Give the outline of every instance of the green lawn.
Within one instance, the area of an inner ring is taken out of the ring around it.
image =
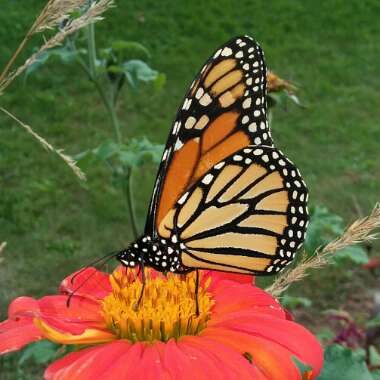
[[[357,216],[354,198],[366,214],[379,197],[380,181],[379,143],[380,139],[380,86],[378,66],[380,51],[380,7],[377,0],[355,1],[344,0],[316,1],[264,0],[232,2],[227,0],[182,2],[170,1],[117,1],[118,6],[106,14],[106,20],[97,25],[98,46],[103,48],[116,39],[136,40],[147,46],[152,54],[151,66],[167,74],[166,88],[158,95],[145,88],[139,94],[125,89],[119,110],[125,138],[133,136],[147,136],[154,142],[164,142],[178,106],[195,73],[218,45],[238,34],[249,34],[259,40],[265,52],[268,66],[283,77],[300,85],[300,98],[308,107],[300,108],[290,104],[286,109],[274,109],[273,135],[277,145],[299,166],[310,188],[312,204],[323,203],[334,212],[345,217],[348,222]],[[64,276],[94,258],[126,245],[132,236],[124,199],[121,193],[112,186],[107,169],[96,165],[87,172],[88,182],[83,187],[60,160],[45,151],[27,134],[5,117],[0,114],[0,240],[6,240],[8,244],[0,270],[0,317],[5,318],[7,303],[16,296],[27,294],[37,296],[53,291]],[[73,155],[98,145],[112,134],[108,118],[97,95],[80,70],[52,62],[26,81],[17,80],[0,103],[29,124],[56,146]],[[0,15],[0,66],[3,66],[44,4],[42,0],[2,0]],[[135,182],[139,223],[142,228],[156,168],[147,167]],[[330,306],[328,293],[335,292],[341,280],[348,280],[344,273],[333,273],[324,276],[323,292],[317,293],[318,277],[304,283],[305,295],[313,293],[321,304]],[[33,50],[33,41],[25,54]]]

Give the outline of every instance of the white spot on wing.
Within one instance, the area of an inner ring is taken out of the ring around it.
[[[228,47],[226,47],[222,50],[221,55],[224,56],[230,56],[232,53],[232,49]]]
[[[213,179],[213,175],[211,174],[207,174],[202,180],[203,183],[207,185],[210,184]]]
[[[221,169],[225,164],[225,162],[223,161],[214,166],[215,169]]]
[[[214,58],[216,58],[220,55],[222,50],[220,49],[214,54]]]
[[[244,107],[245,109],[250,107],[251,105],[251,98],[246,98],[248,99],[245,99],[242,105],[243,109]]]
[[[189,194],[189,192],[186,192],[185,194],[181,196],[181,197],[178,201],[178,203],[182,205],[186,200]]]
[[[204,93],[204,90],[201,86],[200,89],[199,87],[196,93],[195,96],[196,99],[200,99]]]
[[[175,144],[175,149],[176,151],[180,149],[184,144],[183,143],[180,139],[177,139],[177,140]]]

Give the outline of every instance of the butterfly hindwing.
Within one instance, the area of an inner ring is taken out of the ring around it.
[[[218,49],[206,63],[195,79],[179,110],[168,139],[159,170],[152,198],[145,232],[153,236],[158,236],[161,223],[181,196],[197,181],[217,163],[239,150],[249,145],[273,145],[266,117],[266,69],[262,50],[258,44],[249,37],[239,37],[230,41]]]
[[[172,239],[174,234],[182,247],[181,257],[182,265],[188,268],[204,268],[252,274],[271,274],[279,271],[293,259],[296,251],[303,242],[308,222],[307,200],[309,194],[297,168],[276,148],[263,146],[249,146],[238,151],[216,165],[210,170],[180,198],[164,220],[161,230],[166,237]]]

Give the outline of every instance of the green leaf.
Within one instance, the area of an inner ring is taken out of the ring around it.
[[[371,345],[369,348],[369,361],[371,366],[375,367],[379,367],[380,365],[380,355],[375,346]]]
[[[114,142],[110,140],[108,140],[101,144],[96,148],[92,151],[95,157],[102,161],[105,161],[109,159],[119,153],[119,145]]]
[[[325,328],[315,334],[317,337],[319,341],[324,342],[330,341],[335,337],[335,333],[330,329],[329,328]]]
[[[369,259],[367,252],[362,248],[358,246],[350,246],[336,253],[333,257],[335,262],[339,264],[344,262],[346,261],[350,261],[356,264],[361,265],[368,263]]]
[[[304,379],[304,375],[313,368],[309,366],[300,361],[297,357],[293,356],[292,359],[293,361],[296,365],[298,369],[299,370],[302,377],[302,379]]]
[[[365,363],[365,354],[364,350],[359,350],[353,351],[340,345],[333,345],[325,348],[324,359],[324,366],[318,380],[373,380],[373,379]]]
[[[28,66],[26,70],[25,71],[25,78],[27,78],[31,74],[40,68],[46,63],[50,56],[50,50],[43,52],[37,56],[37,57],[34,63]]]
[[[29,345],[23,350],[20,357],[18,361],[19,365],[23,365],[27,361],[31,360],[37,364],[46,364],[52,360],[56,357],[57,351],[60,346],[49,341],[45,340],[40,341],[36,342]]]
[[[50,49],[39,54],[35,62],[31,65],[25,70],[25,77],[27,77],[34,72],[39,69],[50,59],[54,57],[58,58],[62,63],[66,64],[70,63],[76,59],[78,55],[84,51],[82,50],[74,50],[68,45],[64,46]]]
[[[147,82],[151,82],[156,81],[159,75],[158,71],[151,69],[149,65],[144,62],[140,60],[129,60],[131,61],[124,62],[121,66],[127,78],[128,82],[133,88],[137,88],[138,81]]]
[[[298,296],[284,295],[281,299],[281,304],[286,308],[291,310],[301,306],[302,307],[309,307],[312,305],[312,301],[309,298]]]
[[[95,159],[95,157],[92,151],[93,150],[87,150],[74,155],[73,157],[77,163],[78,166],[84,171],[85,171],[94,163]]]
[[[117,176],[125,174],[123,168],[132,168],[139,167],[148,163],[152,163],[156,164],[160,163],[164,147],[163,145],[150,142],[147,138],[132,138],[125,144],[118,144],[111,140],[106,141],[94,149],[86,151],[74,156],[81,168],[92,163],[96,160],[104,162],[108,161],[113,167]]]
[[[374,318],[370,320],[366,323],[366,327],[368,328],[379,327],[380,325],[380,314],[378,315]]]
[[[130,60],[135,59],[146,60],[150,59],[150,55],[149,51],[145,46],[138,42],[121,40],[117,40],[111,43],[111,47],[112,51],[116,53],[117,55],[121,55],[123,60]]]
[[[138,138],[130,139],[128,143],[120,147],[119,158],[123,165],[132,168],[141,166],[150,162],[153,163],[158,164],[161,160],[162,153],[164,148],[162,144],[155,144],[151,142],[146,138],[136,139]]]

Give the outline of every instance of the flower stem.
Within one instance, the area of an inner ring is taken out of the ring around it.
[[[137,227],[136,218],[134,210],[133,198],[132,193],[133,193],[132,184],[132,177],[133,171],[132,173],[132,168],[128,168],[126,174],[126,195],[128,206],[130,217],[132,229],[135,239],[137,239],[138,235],[138,231]]]
[[[96,59],[97,61],[96,50],[95,25],[94,23],[90,23],[87,28],[88,54],[88,58],[89,64],[88,73],[91,79],[95,85],[110,116],[112,124],[114,130],[117,143],[121,145],[122,139],[120,124],[117,115],[115,105],[113,101],[110,96],[108,96],[104,88],[100,82],[96,70]]]
[[[89,63],[89,70],[92,77],[95,78],[96,76],[96,58],[97,60],[96,53],[96,49],[95,30],[95,26],[93,22],[88,25],[87,30],[88,55]]]

